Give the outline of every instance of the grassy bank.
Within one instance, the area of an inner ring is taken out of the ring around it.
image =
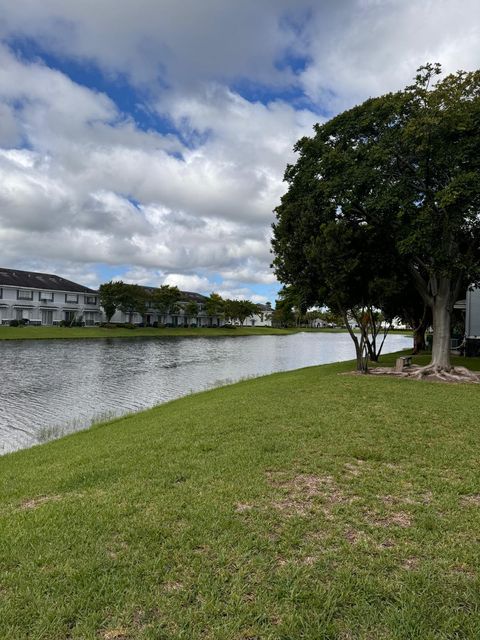
[[[480,389],[473,385],[446,385],[401,379],[340,375],[352,367],[344,363],[278,374],[195,395],[42,446],[0,458],[0,638],[28,639],[262,639],[478,638],[480,494],[478,415]]]
[[[78,327],[46,327],[32,326],[16,327],[0,326],[0,340],[45,339],[82,339],[100,338],[163,337],[191,337],[245,336],[256,335],[287,335],[301,331],[316,332],[345,332],[341,329],[280,329],[269,327],[238,327],[229,329],[219,328],[161,328],[139,327],[134,329],[122,328]]]

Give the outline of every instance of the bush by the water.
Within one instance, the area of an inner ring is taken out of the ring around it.
[[[101,328],[114,329],[124,328],[129,329],[136,329],[137,327],[135,324],[131,323],[110,323],[104,322],[99,325]]]

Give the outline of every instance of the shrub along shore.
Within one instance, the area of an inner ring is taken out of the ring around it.
[[[390,377],[350,375],[352,362],[276,374],[197,394],[42,445],[0,458],[0,637],[64,639],[194,639],[449,638],[473,638],[478,636],[480,495],[478,417],[480,390],[477,385],[428,383]],[[480,360],[468,360],[469,366],[480,370]],[[395,355],[382,358],[382,364],[393,364]]]

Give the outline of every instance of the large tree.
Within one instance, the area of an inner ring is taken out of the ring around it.
[[[377,321],[377,311],[391,293],[395,262],[390,258],[395,249],[381,226],[367,223],[359,204],[352,205],[347,199],[352,196],[345,192],[343,180],[339,182],[335,168],[336,160],[328,147],[314,139],[304,138],[296,146],[299,156],[297,164],[287,168],[286,177],[290,187],[276,211],[277,215],[273,239],[274,265],[278,278],[287,285],[285,289],[287,298],[296,300],[296,307],[304,313],[310,305],[327,306],[340,315],[355,345],[358,371],[367,371],[367,358],[377,360],[384,336],[378,341],[381,325]],[[364,188],[365,175],[356,175],[353,169],[350,173],[352,191],[357,190],[360,196]]]
[[[452,307],[467,283],[478,282],[480,271],[480,72],[459,72],[434,82],[440,71],[439,65],[428,65],[419,71],[414,85],[406,89],[404,101],[399,115],[401,124],[395,123],[395,147],[391,156],[396,162],[391,168],[392,191],[398,198],[397,246],[400,253],[407,258],[418,291],[432,312],[434,335],[431,368],[434,372],[450,371],[450,336]]]
[[[274,228],[275,267],[281,280],[294,285],[317,301],[336,308],[362,305],[387,306],[386,296],[398,296],[394,282],[407,282],[407,289],[400,292],[401,298],[410,289],[412,297],[419,294],[433,316],[434,344],[430,369],[436,371],[450,370],[450,314],[464,282],[478,282],[480,275],[480,153],[480,72],[459,72],[434,83],[441,69],[436,65],[427,65],[419,70],[414,84],[403,91],[372,99],[316,127],[314,137],[301,139],[296,146],[299,156],[297,163],[287,168],[286,179],[290,187],[277,210],[278,221]]]

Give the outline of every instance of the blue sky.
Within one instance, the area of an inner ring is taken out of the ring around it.
[[[479,67],[479,6],[472,0],[463,1],[461,16],[456,1],[356,0],[310,2],[306,0],[248,0],[238,3],[215,0],[174,2],[170,0],[107,0],[67,3],[60,1],[0,0],[0,238],[3,250],[2,266],[55,272],[92,287],[112,277],[150,285],[175,284],[184,289],[273,302],[280,286],[270,268],[270,239],[273,211],[285,189],[282,179],[286,163],[294,161],[293,146],[298,137],[311,134],[313,125],[362,100],[409,83],[417,67],[428,61],[440,61],[446,71]]]

